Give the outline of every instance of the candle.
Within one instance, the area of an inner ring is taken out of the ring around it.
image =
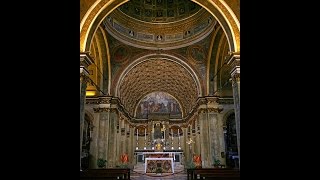
[[[172,137],[171,135],[173,141],[173,129],[171,129],[171,133]]]
[[[145,141],[146,139],[146,127],[145,129]]]
[[[137,130],[137,137],[136,135],[137,138],[137,142],[138,140],[138,127]]]
[[[165,139],[165,128],[164,130],[164,141]]]
[[[180,141],[180,137],[179,128],[178,130],[178,137]]]

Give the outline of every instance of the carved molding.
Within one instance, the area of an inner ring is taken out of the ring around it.
[[[232,80],[236,82],[239,81],[240,81],[240,52],[236,52],[234,53],[228,53],[230,54],[228,58],[227,63],[231,68],[230,75],[231,73]]]
[[[233,104],[234,102],[233,98],[219,98],[218,100],[218,104]]]
[[[110,108],[103,108],[97,107],[99,108],[93,108],[94,112],[95,113],[108,112],[110,112]]]
[[[207,101],[208,106],[209,105],[214,104],[218,104],[219,97],[217,96],[208,96],[206,97],[205,97]]]
[[[86,98],[86,104],[99,104],[99,98]]]
[[[110,96],[105,96],[103,97],[99,97],[99,99],[98,103],[101,104],[111,104],[111,101],[112,97]]]
[[[219,112],[223,111],[223,108],[219,107],[217,108],[208,108],[207,111],[209,113],[213,113],[211,112],[217,113],[221,113]]]
[[[88,52],[83,52],[85,53],[80,53],[80,67],[82,67],[86,68],[90,65],[93,64],[94,60],[92,58],[89,54]]]
[[[83,70],[81,73],[81,67],[80,69],[80,82],[82,83],[86,83],[90,82],[89,74],[86,70],[82,68]]]

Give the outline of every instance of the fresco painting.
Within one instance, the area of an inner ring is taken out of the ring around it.
[[[141,100],[137,107],[136,116],[138,118],[144,118],[142,119],[148,118],[148,115],[152,113],[162,113],[169,114],[170,117],[175,118],[182,118],[182,116],[180,106],[178,102],[172,96],[167,93],[163,92],[154,92],[150,94],[149,94]]]

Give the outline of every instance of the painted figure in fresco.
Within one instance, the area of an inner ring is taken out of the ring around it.
[[[174,115],[179,115],[181,118],[181,112],[179,106],[179,105],[175,99],[174,99],[169,95],[165,93],[161,92],[153,92],[145,97],[140,103],[137,109],[137,117],[140,118],[147,118],[149,113],[168,113]]]

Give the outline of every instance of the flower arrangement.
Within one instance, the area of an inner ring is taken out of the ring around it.
[[[98,167],[101,168],[107,167],[106,166],[106,162],[108,161],[102,158],[98,158],[97,163]]]
[[[221,161],[218,159],[214,159],[214,164],[213,165],[217,167],[220,165],[221,165]]]
[[[193,161],[189,161],[187,164],[187,168],[192,169],[196,168],[196,166]]]

